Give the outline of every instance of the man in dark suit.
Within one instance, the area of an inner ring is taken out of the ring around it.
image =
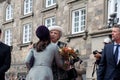
[[[0,80],[5,80],[5,72],[10,68],[11,60],[11,51],[10,46],[9,46],[5,44],[0,41]],[[2,32],[0,28],[0,38],[2,33]]]
[[[97,80],[120,80],[120,45],[119,47],[120,43],[120,25],[114,25],[112,28],[112,39],[114,42],[110,44],[105,45],[103,51],[100,63],[99,62],[99,67],[97,75]],[[117,53],[118,53],[116,58],[115,55],[116,57],[116,52]]]

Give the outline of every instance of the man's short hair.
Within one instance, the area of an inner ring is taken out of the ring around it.
[[[117,24],[112,27],[117,28],[119,28],[120,31],[120,24]]]
[[[112,27],[119,28],[120,30],[120,25],[117,24]]]

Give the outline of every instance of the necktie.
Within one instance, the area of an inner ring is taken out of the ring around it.
[[[115,56],[115,61],[117,65],[118,55],[119,51],[119,47],[120,45],[117,45],[116,48],[114,56]]]

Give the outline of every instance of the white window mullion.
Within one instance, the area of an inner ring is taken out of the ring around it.
[[[109,24],[110,15],[114,13],[117,13],[117,17],[115,18],[120,18],[120,5],[120,0],[108,0],[108,22]],[[120,19],[119,20],[118,24],[120,24]]]
[[[7,39],[7,31],[5,31],[5,43],[6,45],[8,40]]]
[[[11,5],[8,5],[6,8],[6,20],[9,20],[13,18],[13,9]]]
[[[55,21],[55,17],[52,17],[45,19],[45,24],[47,27],[52,26],[56,24]]]
[[[72,34],[74,34],[79,33],[84,31],[85,27],[85,17],[86,13],[84,8],[82,9],[76,10],[72,12]]]
[[[23,30],[23,43],[27,43],[31,41],[32,31],[31,24],[25,24]]]
[[[30,2],[30,10],[28,11],[32,12],[32,2],[33,4],[32,0],[30,0],[29,4]]]
[[[27,24],[26,29],[26,42],[28,42],[29,36],[29,24]]]
[[[81,30],[81,21],[82,23],[81,19],[82,15],[81,14],[81,9],[79,12],[79,31],[78,32],[82,31]]]
[[[11,30],[6,30],[5,33],[5,44],[9,44],[7,45],[11,46],[12,40],[12,35]]]
[[[55,25],[55,18],[53,16],[52,21],[52,25]]]
[[[56,0],[46,0],[46,7],[48,7],[52,6],[56,4]]]
[[[8,44],[11,45],[11,39],[10,41],[11,37],[10,39],[11,35],[11,33],[9,29],[8,37],[9,41],[8,39]]]
[[[27,37],[28,41],[29,43],[31,39],[31,33],[32,35],[31,29],[31,25],[29,23],[27,32],[28,34],[27,33],[28,37],[27,35],[28,39]]]
[[[25,43],[25,27],[27,26],[24,26],[23,31],[23,43]]]
[[[32,9],[33,5],[31,4],[33,4],[32,0],[25,0],[24,3],[24,15],[28,14],[32,12]]]
[[[72,29],[72,33],[76,33],[79,32],[80,20],[80,15],[79,17],[80,13],[77,9],[76,11],[73,12],[73,23],[72,27],[73,25]]]
[[[11,20],[13,17],[13,8],[11,6],[11,13],[10,11],[11,15]]]
[[[82,9],[81,12],[80,16],[81,15],[80,23],[81,21],[80,25],[81,25],[80,31],[84,31],[85,27],[85,13],[86,15],[85,9]]]
[[[111,13],[112,15],[115,11],[115,6],[117,2],[115,1],[117,0],[109,0],[108,3],[108,18],[111,18],[109,17]]]

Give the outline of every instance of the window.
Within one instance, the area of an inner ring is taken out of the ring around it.
[[[72,12],[72,34],[83,32],[85,29],[85,24],[86,20],[85,22],[86,18],[86,12],[84,8],[82,9],[76,10]]]
[[[119,23],[120,25],[120,0],[108,0],[108,20],[110,18],[110,14],[117,13],[117,14],[116,18],[119,18],[118,24]]]
[[[32,13],[32,7],[33,3],[32,0],[24,0],[24,15],[31,13]]]
[[[32,28],[31,24],[25,24],[23,27],[23,43],[29,43],[31,41],[32,33]]]
[[[9,45],[10,46],[11,46],[12,40],[12,34],[10,29],[6,30],[5,31],[5,44]]]
[[[52,17],[45,19],[45,24],[47,27],[52,26],[56,24],[55,21],[55,17]]]
[[[52,6],[56,4],[56,0],[46,0],[46,7],[48,7]]]
[[[6,8],[6,21],[9,20],[13,19],[13,9],[11,5],[9,4]]]

